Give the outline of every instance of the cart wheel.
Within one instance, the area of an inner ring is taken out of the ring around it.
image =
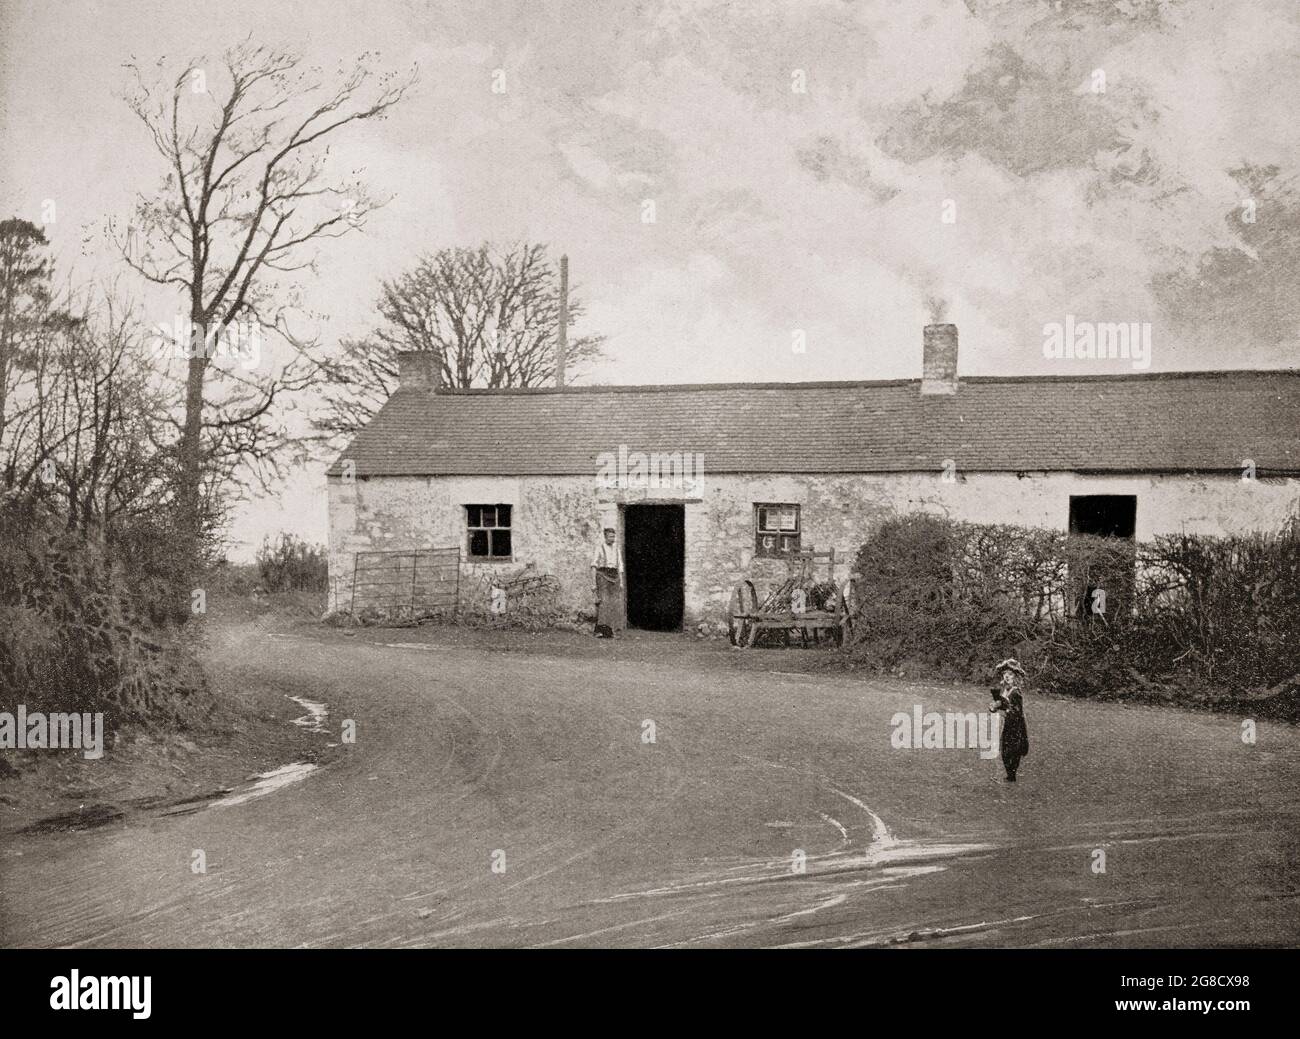
[[[758,602],[754,584],[746,579],[737,583],[731,594],[728,617],[728,634],[730,643],[734,646],[745,648],[753,646],[757,636],[756,624],[742,615],[752,616],[758,612]]]

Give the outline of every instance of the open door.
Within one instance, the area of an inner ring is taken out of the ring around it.
[[[626,575],[627,622],[629,626],[648,630],[671,631],[681,629],[684,615],[684,504],[633,504],[625,506],[623,528]]]

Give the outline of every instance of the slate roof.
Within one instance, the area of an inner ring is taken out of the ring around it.
[[[951,457],[962,471],[1178,472],[1240,470],[1244,459],[1254,459],[1259,473],[1300,474],[1300,370],[1137,374],[1116,376],[966,377],[953,396],[921,396],[918,381],[570,387],[563,389],[425,391],[399,388],[329,470],[339,474],[344,459],[354,460],[357,475],[588,475],[597,472],[596,455],[627,445],[630,451],[701,452],[707,473],[864,473],[938,470]]]

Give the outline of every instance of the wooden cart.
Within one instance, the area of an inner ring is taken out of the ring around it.
[[[792,633],[798,633],[806,647],[810,637],[818,643],[823,632],[841,646],[852,633],[852,619],[849,605],[850,585],[838,586],[834,583],[835,550],[824,551],[807,550],[793,553],[788,557],[789,576],[768,592],[760,603],[753,581],[746,579],[737,583],[731,594],[728,615],[728,631],[731,644],[741,648],[753,647],[762,631],[779,631],[787,644]],[[826,580],[816,581],[817,564],[824,561],[826,565]]]

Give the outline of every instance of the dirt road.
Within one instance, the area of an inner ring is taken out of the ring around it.
[[[337,742],[344,720],[355,721],[356,743],[339,747],[334,762],[263,797],[233,798],[186,815],[141,814],[90,832],[11,837],[0,851],[0,943],[9,946],[846,946],[900,943],[991,946],[1300,944],[1300,731],[1262,722],[1254,746],[1242,742],[1239,718],[1168,710],[1031,699],[1027,712],[1034,747],[1016,786],[999,783],[1000,766],[971,750],[910,750],[890,746],[895,712],[983,710],[983,690],[778,671],[794,651],[775,651],[736,670],[723,650],[700,651],[682,639],[657,638],[606,660],[597,648],[499,652],[473,645],[439,645],[437,633],[371,633],[359,638],[302,626],[283,634],[249,630],[215,644],[212,664],[221,682],[276,682],[289,694],[328,705],[324,739]]]

